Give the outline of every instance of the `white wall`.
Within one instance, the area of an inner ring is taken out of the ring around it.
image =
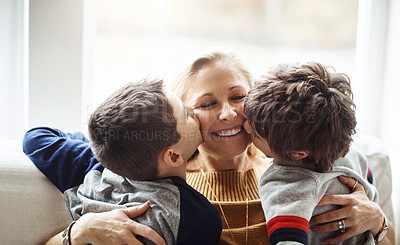
[[[29,43],[30,47],[29,58],[30,69],[29,74],[29,127],[40,126],[44,125],[61,128],[66,131],[76,131],[81,129],[82,83],[82,56],[83,0],[36,0],[30,2],[29,20],[30,28]]]
[[[28,7],[28,0],[1,0],[0,3],[0,91],[0,113],[1,117],[0,124],[0,138],[21,139],[27,127],[27,67],[27,22],[27,16],[23,14]]]

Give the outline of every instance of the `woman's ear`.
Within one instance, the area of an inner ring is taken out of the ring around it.
[[[165,163],[171,167],[177,167],[185,163],[183,156],[179,153],[173,152],[175,151],[171,148],[168,148],[164,151],[163,155],[163,159]]]
[[[305,158],[310,154],[306,151],[293,151],[293,155],[292,155],[294,160],[297,161]]]

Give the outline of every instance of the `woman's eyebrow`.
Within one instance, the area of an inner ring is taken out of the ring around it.
[[[246,90],[246,88],[240,85],[235,85],[237,86],[233,86],[229,88],[230,91],[236,89],[236,88]]]
[[[228,89],[232,90],[239,87],[239,88],[243,88],[241,86],[238,85],[234,86],[233,86]]]
[[[213,96],[213,94],[209,92],[209,93],[202,94],[202,95],[196,98],[196,99],[200,99],[204,97],[209,97]]]

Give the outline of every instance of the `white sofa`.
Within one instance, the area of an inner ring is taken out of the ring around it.
[[[63,229],[69,224],[71,220],[62,195],[54,185],[37,169],[26,155],[22,151],[22,142],[18,140],[0,140],[0,244],[8,245],[25,244],[42,244],[52,235]]]
[[[54,234],[64,229],[71,221],[62,195],[33,164],[25,155],[22,151],[22,142],[18,140],[0,140],[0,244],[10,245],[21,244],[41,244]],[[393,220],[393,212],[391,198],[391,173],[390,166],[387,154],[383,145],[380,141],[373,137],[367,136],[360,136],[356,138],[356,143],[366,154],[370,162],[371,168],[375,178],[377,187],[380,193],[380,204],[389,219]]]

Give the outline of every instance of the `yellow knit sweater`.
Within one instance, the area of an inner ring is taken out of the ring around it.
[[[254,169],[251,169],[245,172],[240,171],[206,172],[203,175],[203,172],[187,172],[187,180],[188,184],[201,193],[220,211],[223,227],[220,244],[239,244],[237,245],[249,244],[253,245],[260,244],[269,244],[267,235],[266,222],[262,208],[257,186],[258,182]],[[245,201],[248,196],[248,202]]]

